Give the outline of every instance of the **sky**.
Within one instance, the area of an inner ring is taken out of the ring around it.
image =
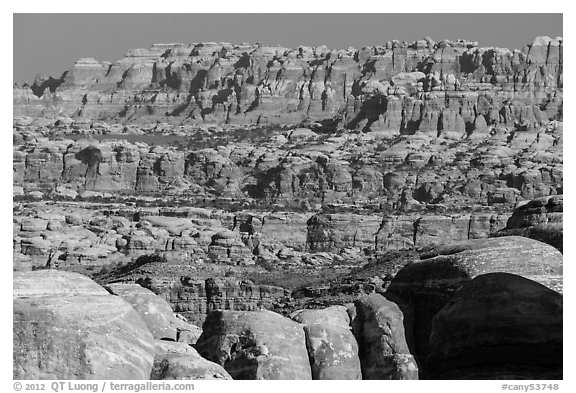
[[[288,47],[325,45],[331,49],[358,48],[368,45],[380,45],[393,39],[412,41],[428,36],[437,41],[444,39],[465,39],[478,41],[481,46],[495,46],[519,49],[537,36],[547,35],[551,37],[562,36],[563,29],[562,14],[347,14],[251,14],[13,14],[13,82],[32,82],[38,72],[57,77],[72,67],[76,60],[83,57],[92,57],[100,61],[117,61],[131,48],[149,48],[154,43],[185,43],[215,41],[238,43],[244,42],[270,44],[280,44]]]

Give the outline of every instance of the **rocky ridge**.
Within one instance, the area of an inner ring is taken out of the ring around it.
[[[113,119],[121,122],[138,120],[147,121],[160,119],[179,123],[286,124],[304,120],[321,121],[330,119],[347,127],[378,131],[391,135],[403,132],[453,136],[462,136],[471,131],[481,134],[494,124],[519,125],[526,128],[536,127],[561,114],[563,63],[563,38],[539,37],[520,50],[481,47],[476,41],[435,41],[428,39],[411,42],[390,41],[381,46],[342,50],[331,50],[325,47],[305,47],[291,48],[229,43],[157,44],[148,49],[132,49],[116,63],[100,62],[91,58],[80,59],[59,78],[38,77],[31,85],[14,87],[14,108],[16,116],[41,116],[60,115],[92,119]]]

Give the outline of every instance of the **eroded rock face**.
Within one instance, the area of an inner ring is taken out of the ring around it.
[[[73,273],[41,270],[33,272],[14,272],[13,324],[14,338],[14,366],[13,373],[14,379],[149,379],[154,357],[154,347],[151,333],[136,311],[123,299],[110,295],[101,287],[86,277]]]
[[[343,50],[301,47],[296,49],[222,43],[157,45],[128,52],[124,58],[112,65],[82,58],[62,79],[40,78],[29,87],[14,86],[14,182],[27,195],[50,195],[74,199],[88,192],[199,193],[231,198],[252,198],[262,202],[310,208],[317,204],[370,202],[388,209],[416,209],[427,204],[454,206],[515,204],[519,201],[562,193],[563,39],[540,37],[521,50],[479,47],[477,42],[456,41],[389,42],[382,46]],[[191,137],[213,142],[199,148],[174,149],[154,146],[156,137]],[[247,147],[245,134],[264,127],[269,135]],[[77,135],[115,135],[119,139],[77,140]],[[50,140],[53,135],[63,136],[62,140]]]
[[[397,305],[378,294],[372,294],[367,296],[360,297],[354,304],[353,328],[360,347],[360,356],[363,379],[411,380],[418,379],[418,366],[409,349],[406,339],[403,313]]]
[[[177,277],[171,275],[167,277],[148,277],[142,279],[151,290],[167,299],[174,311],[180,313],[189,321],[197,326],[201,326],[205,320],[207,314],[214,310],[225,310],[248,311],[256,310],[260,308],[271,308],[274,302],[290,296],[290,291],[280,287],[265,285],[257,285],[250,281],[233,278],[218,278],[198,279],[186,276]]]
[[[428,372],[432,378],[445,379],[562,379],[563,301],[560,294],[538,283],[516,275],[505,273],[490,273],[477,277],[465,284],[443,308],[433,317],[430,338],[430,351],[428,359]]]
[[[214,311],[209,314],[203,326],[203,332],[196,345],[196,349],[202,356],[223,366],[234,379],[312,379],[303,326],[280,315],[266,310],[245,312],[239,311]]]
[[[563,170],[562,166],[561,123],[555,122],[533,133],[510,129],[491,134],[482,139],[465,139],[450,143],[423,135],[406,135],[391,139],[380,139],[370,134],[364,135],[344,131],[321,142],[288,143],[279,147],[272,140],[288,131],[269,130],[270,137],[251,140],[249,145],[238,141],[247,130],[234,129],[216,133],[193,128],[183,131],[174,128],[155,138],[169,142],[171,133],[176,133],[184,143],[188,135],[193,135],[213,147],[197,150],[178,150],[173,147],[155,147],[139,141],[105,140],[98,142],[83,140],[54,141],[43,139],[34,128],[26,131],[37,136],[15,144],[13,157],[14,185],[22,188],[24,196],[37,191],[55,198],[80,199],[88,192],[113,193],[121,192],[195,196],[199,201],[208,198],[248,198],[269,204],[276,203],[300,209],[314,209],[317,204],[365,204],[392,210],[417,211],[430,204],[453,207],[469,204],[483,206],[513,206],[519,201],[562,193]],[[53,131],[42,131],[49,137]],[[15,131],[16,136],[25,131]],[[227,149],[217,148],[227,144]]]
[[[518,275],[535,281],[556,290],[562,290],[562,254],[552,246],[524,237],[511,236],[507,237],[480,239],[442,246],[433,246],[421,254],[420,260],[407,265],[398,272],[385,293],[401,299],[401,305],[413,311],[414,322],[415,348],[416,353],[421,356],[426,354],[432,318],[452,297],[461,286],[480,275],[497,272],[504,272]]]
[[[424,209],[428,205],[460,207],[468,204],[482,206],[513,206],[519,201],[562,193],[562,123],[554,121],[534,133],[509,129],[492,133],[481,139],[465,139],[450,142],[423,135],[405,135],[392,139],[382,139],[370,134],[360,134],[339,130],[323,141],[291,142],[278,147],[273,140],[290,132],[272,128],[263,136],[246,139],[245,134],[252,131],[226,126],[226,131],[205,131],[201,129],[168,127],[164,134],[148,136],[171,144],[176,137],[182,144],[192,135],[211,147],[197,150],[152,146],[145,143],[147,134],[134,142],[122,140],[123,134],[114,135],[120,140],[104,139],[100,142],[84,140],[45,140],[56,132],[26,126],[26,131],[15,130],[15,136],[30,133],[26,140],[15,142],[13,160],[15,185],[21,188],[25,197],[36,191],[55,198],[83,199],[87,192],[108,193],[124,192],[181,196],[193,196],[199,200],[214,198],[252,199],[269,204],[277,203],[295,208],[312,210],[319,204],[369,205],[375,208],[411,211]]]
[[[176,44],[157,44],[148,49],[131,50],[119,61],[111,65],[91,59],[80,59],[60,80],[41,78],[30,87],[14,87],[14,111],[17,116],[60,115],[104,119],[125,117],[166,121],[246,124],[265,123],[279,124],[296,123],[307,117],[313,121],[335,118],[351,127],[392,135],[406,132],[436,135],[442,133],[452,138],[460,138],[483,127],[477,117],[482,115],[489,124],[520,124],[528,130],[557,115],[562,101],[563,40],[540,37],[521,50],[479,47],[477,42],[457,41],[428,42],[423,45],[418,41],[412,43],[393,41],[380,46],[343,50],[330,50],[324,47],[301,47],[296,49],[222,43]],[[298,132],[301,136],[310,137],[309,133]],[[514,92],[514,102],[508,101]],[[493,88],[495,94],[486,93]]]
[[[562,252],[563,250],[563,195],[555,195],[536,199],[528,202],[515,209],[505,228],[492,236],[523,236],[544,242],[553,246]]]
[[[345,248],[357,248],[360,250],[374,247],[374,238],[379,225],[379,218],[372,216],[349,214],[317,214],[310,218],[307,223],[307,246],[310,251],[326,251],[338,253]]]
[[[350,327],[350,319],[344,306],[334,306],[319,310],[305,310],[299,311],[292,315],[292,319],[304,325],[304,330],[306,334],[306,342],[312,370],[312,378],[316,380],[357,380],[362,379],[360,360],[358,356],[358,345]]]
[[[381,251],[414,247],[419,247],[434,244],[446,244],[465,240],[489,237],[493,233],[505,227],[509,214],[502,213],[498,214],[490,213],[475,213],[473,214],[461,214],[450,216],[439,214],[427,214],[385,215],[375,236],[375,249]]]

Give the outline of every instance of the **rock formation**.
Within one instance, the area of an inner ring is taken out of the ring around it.
[[[344,126],[393,135],[402,133],[443,134],[450,138],[461,138],[474,131],[485,132],[484,124],[518,125],[530,130],[560,115],[563,83],[563,38],[539,37],[521,50],[480,47],[477,42],[420,40],[412,43],[393,41],[377,46],[343,50],[331,50],[325,47],[305,47],[291,48],[225,43],[157,44],[148,49],[129,50],[124,58],[114,63],[99,62],[91,58],[80,59],[59,79],[38,79],[33,84],[13,88],[15,116],[66,116],[101,120],[128,121],[159,121],[178,123],[287,124],[304,120],[319,121],[334,119]]]
[[[156,351],[153,368],[150,379],[157,380],[231,380],[230,375],[219,365],[202,358],[194,348],[187,345],[183,345],[178,343],[172,343],[164,341],[156,341],[155,345]]]
[[[444,246],[432,246],[421,254],[421,260],[407,265],[396,274],[386,292],[391,297],[400,299],[400,303],[413,318],[416,354],[427,354],[431,321],[438,311],[447,304],[461,286],[480,275],[499,272],[512,273],[533,280],[550,288],[562,291],[562,254],[551,246],[528,238],[513,236],[473,240]]]
[[[344,306],[333,306],[319,310],[302,310],[295,313],[292,317],[294,321],[304,324],[304,329],[306,336],[306,342],[312,370],[312,378],[316,380],[357,380],[362,379],[358,349],[358,345],[351,329],[349,316]]]
[[[43,75],[13,89],[13,187],[14,379],[323,379],[534,378],[562,378],[558,349],[562,345],[563,43],[562,38],[539,37],[520,50],[482,47],[475,41],[391,41],[379,46],[333,50],[323,47],[288,47],[225,43],[157,44],[148,49],[133,49],[114,64],[83,57],[58,78]]]
[[[314,209],[316,205],[354,206],[365,205],[375,209],[412,211],[421,210],[430,205],[456,209],[467,204],[478,206],[513,206],[519,201],[562,193],[562,145],[558,142],[561,137],[562,125],[539,129],[534,133],[512,130],[491,134],[482,139],[465,139],[453,143],[419,135],[406,135],[383,140],[369,134],[346,133],[316,142],[288,142],[278,147],[274,139],[292,131],[270,129],[263,137],[252,139],[249,145],[241,141],[247,131],[237,128],[224,133],[193,128],[182,130],[170,126],[157,140],[169,142],[171,133],[185,144],[190,135],[203,135],[202,142],[212,146],[198,150],[169,147],[154,147],[142,141],[128,142],[123,134],[116,135],[118,139],[86,140],[47,140],[40,132],[49,137],[58,133],[55,129],[43,131],[31,126],[25,126],[32,134],[29,141],[16,141],[13,155],[14,185],[21,187],[24,196],[36,191],[64,199],[83,199],[91,193],[102,196],[120,192],[141,195],[169,195],[192,198],[200,202],[213,199],[255,201],[269,205],[276,204],[307,210]],[[15,125],[15,134],[20,135],[19,126]]]
[[[402,249],[416,246],[420,247],[434,244],[451,243],[466,240],[485,238],[505,227],[509,214],[501,213],[474,213],[470,214],[460,214],[449,216],[441,214],[426,214],[392,215],[384,217],[375,236],[375,250]]]
[[[139,314],[146,324],[155,339],[176,341],[177,335],[176,322],[171,308],[167,302],[150,291],[136,284],[109,284],[106,288],[113,294],[119,296],[128,301]]]
[[[261,310],[249,312],[233,311],[215,311],[209,314],[203,326],[204,331],[195,346],[201,355],[223,366],[234,379],[312,379],[303,326],[270,311]]]
[[[221,43],[155,45],[149,49],[131,50],[117,63],[101,63],[93,59],[81,59],[60,79],[39,78],[32,85],[14,86],[14,183],[30,192],[47,191],[74,197],[77,190],[157,192],[183,192],[199,186],[227,197],[245,197],[296,206],[375,199],[388,207],[409,208],[422,203],[514,204],[520,200],[562,193],[561,134],[563,82],[562,38],[539,37],[521,50],[479,47],[477,42],[424,40],[411,43],[393,41],[380,46],[343,50],[303,47],[295,49]],[[119,140],[78,140],[77,136],[120,135],[124,138],[139,136],[141,142],[161,136],[212,137],[224,142],[198,149],[178,150]],[[246,140],[246,130],[264,130],[256,149],[239,142]],[[33,139],[34,133],[62,140]],[[346,131],[331,137],[326,132]],[[370,131],[360,135],[350,130]],[[362,152],[352,154],[360,144]]]
[[[556,195],[558,196],[544,197],[533,200],[523,204],[514,210],[513,214],[508,221],[506,227],[499,231],[493,234],[493,236],[524,236],[547,243],[555,247],[561,252],[563,251],[563,195]]]
[[[505,273],[489,273],[475,278],[460,289],[449,302],[433,317],[428,360],[429,372],[437,379],[543,379],[562,378],[562,357],[563,327],[562,318],[563,308],[561,295],[538,283],[516,275]]]
[[[110,295],[106,290],[87,278],[75,273],[39,270],[35,272],[19,272],[14,274],[13,321],[14,368],[13,375],[15,379],[149,379],[154,357],[154,348],[152,336],[146,325],[130,305],[120,298]]]
[[[379,294],[371,294],[371,295],[359,298],[354,304],[353,324],[355,335],[358,339],[360,348],[360,355],[363,379],[380,379],[409,380],[418,379],[418,366],[408,347],[404,327],[404,318],[402,312],[395,303],[389,301]]]
[[[279,301],[289,296],[289,292],[285,288],[263,285],[257,285],[249,281],[235,278],[216,278],[196,279],[188,276],[162,275],[158,274],[157,277],[148,275],[140,281],[155,292],[167,298],[175,311],[187,318],[192,323],[201,326],[209,312],[215,310],[236,310],[241,311],[256,310],[263,307],[271,309],[275,301]]]

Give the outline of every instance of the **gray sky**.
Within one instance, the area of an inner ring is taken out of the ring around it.
[[[437,41],[447,38],[475,40],[482,46],[496,46],[520,49],[523,45],[532,41],[535,36],[546,35],[553,37],[562,35],[562,14],[14,14],[14,82],[32,81],[37,73],[44,73],[56,77],[72,67],[75,61],[82,57],[93,57],[99,60],[115,61],[121,58],[128,49],[146,47],[154,43],[222,41],[234,43],[249,42],[261,42],[267,44],[281,44],[291,48],[300,45],[325,45],[333,49],[379,45],[394,39],[411,41],[428,36]]]

